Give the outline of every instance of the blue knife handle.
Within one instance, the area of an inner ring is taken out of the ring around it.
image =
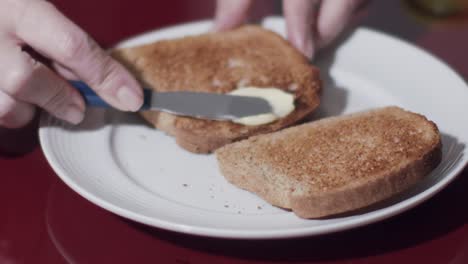
[[[79,81],[69,81],[69,82],[72,86],[78,90],[83,97],[87,105],[90,106],[98,107],[111,108],[111,106],[97,95],[86,83]],[[144,102],[140,110],[149,110],[151,105],[151,98],[153,93],[151,90],[147,89],[143,89],[144,98]]]

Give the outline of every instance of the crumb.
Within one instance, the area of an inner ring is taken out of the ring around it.
[[[229,205],[224,205],[225,208],[229,208]]]
[[[241,59],[235,58],[229,58],[227,64],[228,68],[243,67],[245,63]]]
[[[242,79],[238,81],[237,86],[239,87],[243,87],[248,86],[248,85],[250,82],[250,80],[245,78],[242,78]]]
[[[241,214],[241,211],[236,212],[239,214]]]
[[[294,83],[293,83],[288,86],[288,90],[292,92],[296,91],[299,87],[298,84]]]
[[[188,184],[185,184],[184,182],[183,187],[188,187]]]
[[[219,79],[215,78],[214,80],[213,78],[212,85],[212,86],[217,87],[221,87],[223,85],[223,81],[222,83]]]
[[[214,199],[214,196],[213,195],[209,196],[213,199]]]
[[[257,206],[257,209],[260,210],[263,208],[261,206]]]
[[[269,82],[269,78],[263,75],[260,76],[260,81],[264,83],[268,83]]]

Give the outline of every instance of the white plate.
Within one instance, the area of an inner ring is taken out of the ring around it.
[[[397,39],[362,27],[351,34],[338,47],[334,56],[325,56],[319,62],[323,72],[325,81],[323,104],[317,116],[337,115],[380,106],[397,105],[425,115],[437,123],[443,134],[443,162],[426,180],[410,191],[370,210],[346,217],[321,220],[306,220],[298,218],[292,213],[269,205],[254,195],[230,185],[219,172],[214,155],[197,155],[186,152],[177,146],[173,139],[149,127],[135,115],[118,113],[114,111],[90,110],[83,125],[72,127],[43,114],[40,131],[40,139],[44,153],[53,168],[64,182],[88,200],[110,211],[127,218],[156,227],[181,232],[206,236],[233,238],[282,238],[323,234],[360,226],[384,219],[409,209],[431,197],[447,185],[463,168],[467,161],[465,145],[468,141],[468,116],[465,111],[468,100],[468,87],[457,74],[442,62],[421,50]],[[142,35],[120,45],[133,45],[155,40],[196,34],[208,31],[212,23],[207,21],[176,26]],[[276,17],[265,20],[265,26],[283,34],[284,21]]]

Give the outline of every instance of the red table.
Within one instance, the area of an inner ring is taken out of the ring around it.
[[[72,191],[58,179],[47,163],[37,142],[37,122],[24,129],[13,131],[0,128],[0,264],[33,263],[255,263],[408,263],[442,263],[459,264],[468,263],[468,208],[465,203],[468,199],[468,170],[464,171],[449,187],[429,201],[410,211],[382,222],[350,231],[318,237],[269,241],[246,241],[203,238],[180,234],[144,226],[122,218],[96,207]],[[121,39],[146,30],[181,22],[210,17],[213,9],[213,1],[166,1],[84,0],[78,1],[58,0],[54,2],[69,16],[89,32],[105,47]],[[468,23],[458,23],[440,26],[429,24],[410,15],[399,1],[374,1],[364,12],[361,23],[402,37],[439,56],[463,75],[468,77]]]

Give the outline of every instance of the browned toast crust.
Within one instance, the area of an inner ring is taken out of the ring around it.
[[[157,91],[171,91],[184,90],[219,93],[226,93],[242,86],[276,87],[294,94],[296,108],[290,115],[273,123],[259,126],[246,126],[226,121],[215,121],[176,116],[170,114],[151,111],[141,113],[143,117],[156,127],[175,137],[178,144],[187,150],[198,153],[208,153],[224,145],[253,135],[275,131],[291,125],[302,119],[318,107],[321,85],[318,69],[310,65],[307,59],[279,35],[257,26],[245,26],[228,32],[203,34],[203,35],[172,40],[165,40],[138,47],[113,51],[113,56],[134,73],[142,84]]]
[[[438,165],[441,159],[441,139],[436,125],[423,116],[402,110],[396,107],[389,107],[350,115],[329,118],[279,131],[271,134],[252,137],[246,140],[228,145],[216,151],[221,171],[230,182],[240,187],[255,193],[270,203],[280,207],[292,209],[298,216],[306,218],[318,218],[347,212],[366,207],[380,201],[384,200],[413,186]]]

